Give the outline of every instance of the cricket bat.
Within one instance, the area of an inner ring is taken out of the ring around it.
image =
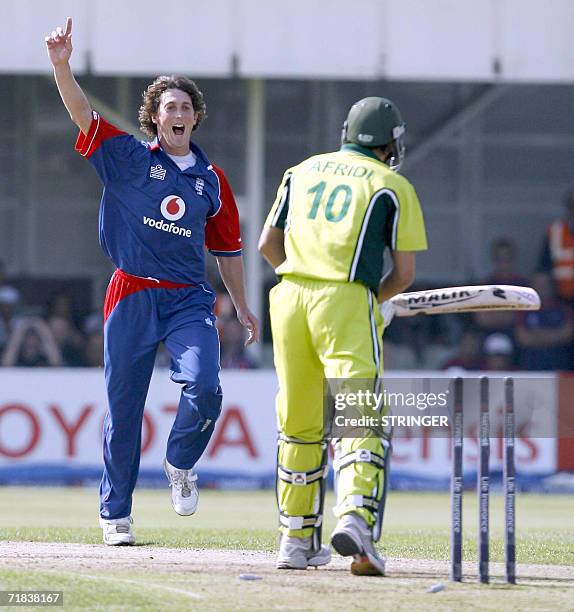
[[[541,301],[538,294],[533,288],[508,285],[480,285],[476,286],[463,286],[402,293],[397,295],[390,300],[393,305],[395,316],[403,317],[412,316],[420,313],[430,314],[460,313],[487,310],[539,310]]]

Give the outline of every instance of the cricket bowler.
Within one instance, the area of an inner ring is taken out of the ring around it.
[[[323,379],[368,379],[376,383],[383,375],[382,336],[386,322],[378,306],[409,287],[414,280],[416,252],[427,248],[423,217],[415,189],[397,171],[404,156],[405,125],[396,104],[385,98],[369,97],[354,103],[344,124],[340,151],[313,156],[285,172],[260,238],[259,249],[281,280],[270,292],[270,310],[275,364],[280,385],[276,402],[279,427],[277,486],[281,539],[277,562],[278,569],[301,569],[330,562],[330,550],[320,542],[328,458],[323,405]],[[388,477],[389,441],[373,433],[369,436],[334,440],[337,502],[334,512],[339,521],[331,536],[331,544],[340,555],[352,557],[351,572],[360,575],[384,575],[385,562],[374,547],[375,534],[380,534]],[[393,267],[383,276],[383,254],[389,248]]]
[[[139,116],[141,129],[155,140],[144,143],[113,126],[92,109],[70,68],[72,20],[68,19],[64,29],[58,28],[45,40],[60,95],[74,123],[80,128],[75,149],[92,163],[104,187],[99,214],[100,244],[117,269],[109,282],[104,309],[104,360],[109,410],[104,421],[104,471],[100,489],[100,521],[106,545],[134,544],[131,514],[132,496],[139,470],[143,411],[158,346],[162,341],[171,355],[171,379],[182,387],[178,410],[168,440],[164,467],[172,489],[172,504],[178,515],[192,515],[198,506],[197,476],[193,469],[208,444],[222,407],[222,392],[219,381],[219,342],[213,311],[215,296],[205,277],[204,245],[217,259],[220,273],[236,308],[238,320],[249,332],[248,344],[258,339],[259,323],[246,304],[238,212],[232,191],[222,171],[210,163],[204,152],[191,141],[192,132],[197,129],[207,111],[203,97],[195,83],[186,77],[160,76],[145,90]]]

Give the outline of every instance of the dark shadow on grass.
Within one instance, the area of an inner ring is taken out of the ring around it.
[[[559,577],[553,577],[547,576],[543,577],[537,576],[517,576],[517,582],[520,586],[520,580],[527,580],[535,583],[538,582],[543,583],[539,585],[529,583],[529,584],[525,586],[542,586],[545,588],[562,588],[566,587],[574,590],[574,582],[573,578]],[[558,585],[552,585],[544,584],[547,582],[552,582],[561,583]]]

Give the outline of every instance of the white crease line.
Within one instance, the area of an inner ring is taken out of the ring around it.
[[[84,577],[89,579],[98,580],[113,581],[136,585],[136,586],[162,590],[184,595],[196,599],[203,599],[203,597],[193,592],[181,589],[144,582],[122,578],[119,578],[106,575],[101,576],[88,574],[79,571],[75,576]],[[62,572],[58,570],[40,569],[39,572],[58,573]]]

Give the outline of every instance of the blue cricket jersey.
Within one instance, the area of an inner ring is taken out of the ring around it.
[[[237,207],[229,183],[221,170],[210,163],[202,150],[192,143],[191,148],[197,159],[195,166],[182,171],[161,148],[157,139],[152,143],[141,141],[116,128],[94,112],[91,125],[87,134],[79,133],[75,149],[93,164],[104,186],[99,215],[99,229],[100,243],[105,253],[118,268],[131,275],[161,279],[177,283],[198,284],[205,282],[205,246],[216,256],[241,256],[241,240]]]

